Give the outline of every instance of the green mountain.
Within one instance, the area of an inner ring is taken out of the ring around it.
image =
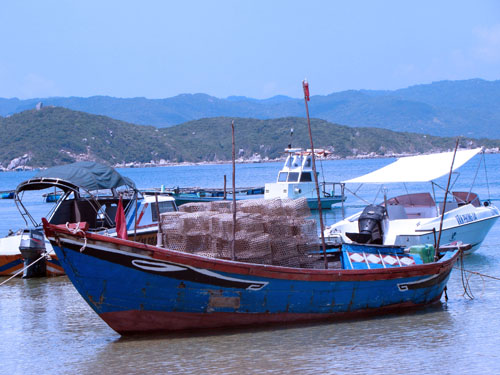
[[[167,158],[173,158],[161,137],[155,136],[159,130],[155,127],[130,124],[103,116],[92,115],[63,108],[53,108],[47,107],[40,110],[31,110],[19,113],[9,117],[0,119],[0,130],[3,135],[0,139],[0,163],[5,169],[14,158],[23,158],[26,164],[35,167],[46,167],[81,160],[94,160],[112,164],[123,162],[147,162],[157,159],[159,154]]]
[[[12,169],[22,165],[33,167],[44,167],[81,160],[94,160],[113,165],[129,163],[145,163],[229,161],[231,157],[231,121],[235,120],[235,130],[237,157],[244,160],[257,160],[274,159],[280,157],[284,148],[292,141],[294,147],[310,148],[306,119],[293,117],[265,120],[221,117],[196,120],[175,126],[161,129],[151,126],[135,125],[106,117],[55,107],[45,107],[40,110],[25,111],[0,120],[0,130],[3,135],[0,139],[0,164],[3,169]],[[397,154],[410,154],[448,150],[454,147],[455,139],[411,133],[403,133],[369,127],[357,128],[342,126],[318,119],[312,119],[311,124],[316,147],[330,150],[335,157],[386,156]],[[483,146],[489,148],[499,148],[500,144],[498,140],[463,138],[460,144],[465,147]],[[290,128],[294,129],[293,139],[290,138]]]
[[[500,138],[500,81],[488,81],[477,79],[458,81],[442,81],[429,84],[412,86],[404,89],[388,91],[359,90],[312,96],[310,103],[310,116],[331,122],[354,126],[376,127],[399,131],[408,131],[443,136],[456,136]],[[37,98],[24,100],[0,98],[0,116],[10,115],[34,108],[39,101],[46,105],[58,106],[94,114],[103,115],[131,123],[167,127],[198,119],[210,117],[233,117],[267,119],[287,117],[305,117],[304,100],[282,96],[261,100],[238,96],[234,96],[222,99],[204,94],[184,94],[165,99],[119,98],[96,96],[87,98],[71,97]]]

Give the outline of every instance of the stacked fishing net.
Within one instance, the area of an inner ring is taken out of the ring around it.
[[[242,262],[308,268],[313,267],[319,256],[319,246],[316,221],[309,218],[310,214],[306,199],[290,200],[277,200],[252,199],[237,202],[236,224],[233,220],[232,201],[218,201],[207,203],[193,203],[182,205],[179,212],[161,214],[161,221],[164,246],[172,249],[217,258],[232,259],[233,233],[234,231],[234,251],[235,259]]]

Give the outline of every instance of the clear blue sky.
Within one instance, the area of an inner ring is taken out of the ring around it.
[[[417,1],[356,1],[286,1],[270,0],[192,1],[186,0],[166,1],[63,0],[25,1],[3,1],[0,10],[0,97],[30,98],[34,97],[107,95],[121,97],[165,98],[184,93],[205,93],[222,98],[232,95],[265,98],[280,94],[296,97],[301,96],[301,79],[308,78],[312,95],[352,89],[395,89],[432,81],[477,78],[500,80],[500,1],[423,0]]]

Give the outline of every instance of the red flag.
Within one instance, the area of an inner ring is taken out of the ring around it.
[[[126,223],[124,211],[122,203],[122,200],[121,195],[120,197],[115,218],[117,236],[120,238],[128,240]]]
[[[303,87],[305,99],[308,101],[310,100],[309,95],[309,88],[308,83],[305,79],[303,82]]]

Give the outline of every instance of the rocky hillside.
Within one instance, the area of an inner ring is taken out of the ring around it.
[[[5,170],[11,170],[21,166],[33,167],[46,167],[81,160],[93,160],[112,165],[141,164],[159,164],[183,162],[210,162],[229,161],[231,157],[231,120],[235,120],[237,156],[242,160],[265,160],[279,158],[284,148],[291,142],[294,147],[309,148],[307,124],[304,118],[293,117],[265,120],[221,117],[196,120],[171,127],[161,129],[151,126],[136,125],[101,116],[55,107],[45,107],[40,110],[25,111],[6,118],[0,118],[0,167]],[[356,128],[339,125],[313,118],[312,127],[316,148],[326,148],[337,158],[401,155],[453,149],[455,138],[445,138],[413,133],[404,133],[368,127]],[[490,149],[498,150],[500,142],[496,140],[464,138],[460,141],[463,147],[483,146]],[[290,128],[294,129],[293,139],[290,136]]]

